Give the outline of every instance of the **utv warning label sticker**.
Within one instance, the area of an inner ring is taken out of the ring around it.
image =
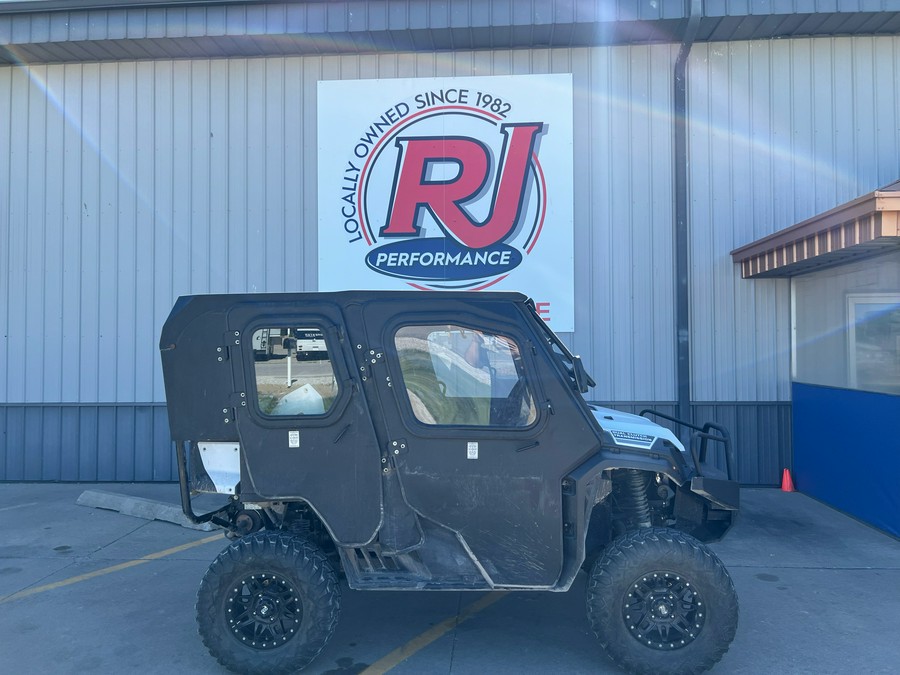
[[[467,442],[467,459],[478,459],[478,442]]]
[[[633,447],[648,448],[652,445],[656,438],[655,436],[619,430],[610,430],[610,433],[619,444]]]

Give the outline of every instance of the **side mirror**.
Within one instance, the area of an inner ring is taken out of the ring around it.
[[[595,382],[587,373],[581,360],[580,356],[574,356],[572,360],[574,377],[577,390],[583,394],[588,392],[589,388],[595,386]]]

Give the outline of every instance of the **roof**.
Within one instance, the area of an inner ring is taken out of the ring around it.
[[[33,0],[0,3],[0,63],[39,63],[174,58],[361,53],[613,45],[681,42],[687,30],[691,7],[699,8],[696,41],[721,41],[818,36],[900,34],[900,0],[656,0],[534,0],[525,3],[508,0],[318,0],[275,2],[240,2],[236,0],[184,0],[177,2],[134,0]]]
[[[733,261],[741,265],[742,278],[791,277],[893,250],[900,250],[900,180],[821,214],[732,251]]]

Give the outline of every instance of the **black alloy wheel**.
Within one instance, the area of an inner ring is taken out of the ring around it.
[[[590,574],[587,595],[587,614],[592,627],[607,655],[619,666],[628,672],[646,675],[670,675],[705,672],[720,660],[733,640],[738,623],[738,601],[730,576],[718,557],[701,542],[679,531],[663,528],[644,528],[627,533],[612,541],[593,565]]]
[[[225,601],[225,605],[229,626],[235,637],[250,647],[263,650],[275,648],[296,637],[303,615],[303,605],[297,589],[282,575],[261,573],[249,575],[233,585]]]
[[[693,642],[703,629],[705,621],[702,598],[688,580],[674,572],[659,570],[642,575],[633,582],[623,606],[623,618],[632,636],[652,649],[668,650],[682,648]]]
[[[295,672],[307,666],[322,650],[333,632],[340,614],[340,590],[336,576],[324,553],[307,539],[286,533],[274,533],[262,531],[242,537],[228,546],[209,567],[201,583],[197,599],[197,616],[199,631],[205,645],[221,664],[234,672],[260,674]]]

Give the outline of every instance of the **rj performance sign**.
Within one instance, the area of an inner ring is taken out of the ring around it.
[[[529,75],[523,76],[346,81],[318,83],[318,141],[319,289],[324,291],[349,289],[516,290],[531,296],[556,331],[574,330],[572,81],[570,75]]]

